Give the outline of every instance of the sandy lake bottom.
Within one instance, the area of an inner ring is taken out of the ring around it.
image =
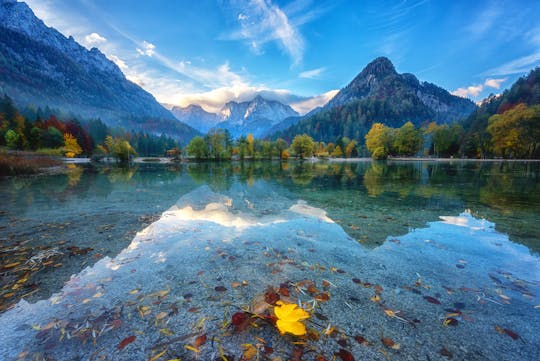
[[[133,238],[118,254],[102,258],[71,277],[60,290],[49,297],[32,303],[23,300],[0,315],[0,359],[5,360],[291,360],[363,360],[540,360],[540,299],[540,261],[527,247],[510,241],[507,235],[496,230],[494,224],[467,211],[447,214],[403,234],[389,235],[380,246],[366,247],[353,238],[323,210],[303,200],[284,197],[263,180],[250,185],[238,182],[219,192],[206,185],[194,187]],[[303,322],[307,328],[306,336],[281,335],[275,324],[274,305],[277,298],[286,303],[296,303],[310,314]]]

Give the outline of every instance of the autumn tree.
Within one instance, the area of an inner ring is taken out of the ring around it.
[[[393,143],[393,148],[397,154],[402,155],[413,155],[417,153],[422,147],[423,143],[423,138],[421,129],[416,129],[411,122],[407,122],[400,128],[395,131],[395,135]]]
[[[254,139],[253,135],[251,133],[247,135],[246,141],[246,145],[247,155],[250,157],[254,157],[255,154]]]
[[[71,158],[72,158],[82,153],[82,149],[78,143],[76,138],[72,135],[69,133],[65,133],[64,136],[64,152],[66,157]]]
[[[334,149],[334,150],[331,155],[331,156],[335,158],[337,157],[341,157],[343,156],[343,152],[340,145],[337,145]]]
[[[358,156],[357,142],[355,140],[351,140],[347,145],[345,149],[345,156],[349,158]]]
[[[128,141],[124,139],[113,137],[109,135],[105,139],[104,145],[101,148],[121,162],[127,162],[131,156],[136,156],[137,154]]]
[[[302,159],[307,158],[312,156],[313,152],[314,144],[315,144],[312,138],[306,134],[304,134],[295,136],[291,145],[291,148],[294,153]]]
[[[489,118],[487,130],[490,134],[492,138],[493,148],[494,153],[503,157],[524,158],[530,158],[534,155],[540,140],[540,105],[528,107],[522,103],[503,113],[494,115]]]
[[[386,159],[390,153],[393,142],[394,137],[394,133],[392,128],[388,127],[381,123],[374,123],[370,130],[365,137],[367,150],[370,152],[373,159]]]

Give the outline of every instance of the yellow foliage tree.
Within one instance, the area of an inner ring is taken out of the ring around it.
[[[335,147],[331,155],[333,156],[331,157],[341,157],[343,156],[343,152],[340,146],[339,145]]]
[[[246,138],[248,156],[251,157],[253,157],[255,152],[254,149],[254,138],[252,134],[250,134],[252,133],[248,134],[247,139]]]
[[[72,158],[82,153],[82,149],[78,143],[75,137],[69,133],[65,133],[64,136],[64,148],[65,156],[69,158]]]

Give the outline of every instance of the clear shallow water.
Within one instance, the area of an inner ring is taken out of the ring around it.
[[[234,312],[257,301],[269,286],[290,285],[290,297],[309,303],[327,293],[317,304],[307,325],[321,334],[306,341],[303,360],[312,360],[319,354],[328,359],[346,349],[358,359],[446,359],[491,360],[506,359],[535,360],[540,357],[538,293],[540,274],[538,257],[539,165],[532,163],[376,163],[222,164],[190,165],[175,169],[141,167],[135,170],[74,171],[70,175],[4,180],[0,185],[2,200],[0,224],[4,276],[3,303],[7,306],[23,294],[33,304],[22,303],[1,315],[0,359],[47,357],[55,359],[149,359],[162,353],[161,359],[215,359],[222,351],[240,360],[245,344],[268,343],[274,352],[259,357],[289,359],[296,339],[282,336],[268,322],[236,333],[225,324]],[[189,348],[202,333],[208,337],[197,353]],[[381,338],[399,343],[399,349],[390,348]],[[323,335],[328,325],[339,329],[330,336]],[[319,293],[310,292],[307,280],[313,281]],[[134,341],[120,350],[120,344],[134,335]],[[366,338],[368,345],[355,341],[354,335]],[[42,252],[33,265],[25,260]]]

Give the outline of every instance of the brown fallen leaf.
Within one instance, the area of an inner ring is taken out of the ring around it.
[[[199,347],[205,344],[207,340],[207,335],[205,334],[198,336],[195,340],[193,344],[193,346],[198,348]]]
[[[257,349],[251,344],[245,344],[241,346],[245,347],[244,348],[243,354],[241,360],[242,361],[250,361],[254,359],[257,354]]]
[[[347,361],[355,361],[355,359],[352,354],[348,351],[344,349],[340,349],[339,352],[338,352],[334,354],[342,359],[340,360]]]
[[[358,343],[366,346],[370,344],[369,343],[364,337],[360,335],[357,335],[354,337],[355,339]]]
[[[433,297],[429,296],[424,296],[424,299],[428,302],[434,304],[441,304],[441,302],[437,299]]]
[[[292,352],[291,359],[291,361],[302,361],[302,357],[304,353],[304,348],[300,346],[295,346]]]
[[[135,341],[136,340],[136,336],[132,335],[125,338],[117,345],[117,349],[120,350],[124,349],[127,345]]]
[[[457,326],[459,324],[458,320],[452,317],[448,317],[443,321],[443,325],[446,326]]]
[[[265,302],[271,305],[275,305],[278,300],[279,302],[280,298],[280,297],[278,293],[277,294],[273,287],[269,286],[265,292],[264,297]]]
[[[226,292],[227,290],[227,288],[223,286],[217,286],[213,289],[215,289],[215,291],[220,292]]]
[[[400,344],[395,342],[390,338],[388,338],[382,337],[381,340],[384,346],[397,350],[401,349],[400,348]]]
[[[234,314],[233,314],[231,319],[231,323],[234,327],[234,331],[236,332],[240,332],[245,330],[246,329],[250,326],[250,320],[251,318],[249,314],[244,312],[238,312]]]
[[[520,336],[512,330],[505,328],[503,330],[505,334],[509,336],[514,340],[516,340],[520,338]]]

